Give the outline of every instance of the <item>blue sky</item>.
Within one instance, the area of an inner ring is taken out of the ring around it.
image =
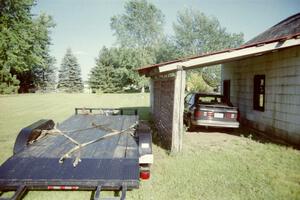
[[[51,15],[54,19],[56,26],[52,31],[51,36],[52,40],[51,53],[57,60],[56,67],[60,67],[61,60],[65,53],[67,48],[70,47],[77,58],[82,70],[83,79],[87,80],[89,71],[95,64],[95,60],[102,46],[113,46],[116,40],[110,28],[110,19],[112,16],[124,13],[124,5],[125,1],[119,0],[38,0],[36,5],[33,10],[34,15],[43,12]],[[177,12],[185,8],[191,8],[199,10],[209,16],[213,16],[217,17],[223,27],[225,27],[230,32],[243,32],[246,41],[291,15],[300,12],[300,0],[148,0],[152,3],[164,13],[165,17],[165,26],[164,30],[166,34],[173,35],[172,25],[176,20]]]

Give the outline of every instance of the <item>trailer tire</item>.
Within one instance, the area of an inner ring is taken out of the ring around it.
[[[30,142],[34,140],[39,136],[41,132],[36,130],[49,130],[53,129],[55,125],[53,121],[53,120],[46,119],[42,119],[22,129],[19,133],[16,139],[13,150],[13,154],[15,154],[24,149],[28,144]]]

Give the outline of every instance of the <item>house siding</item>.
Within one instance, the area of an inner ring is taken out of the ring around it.
[[[230,98],[233,105],[238,106],[240,110],[241,118],[241,123],[248,125],[257,130],[262,131],[271,136],[275,136],[298,145],[300,144],[300,46],[284,49],[276,52],[228,63],[222,65],[222,80],[231,80],[230,92],[231,90]],[[265,110],[264,112],[253,110],[253,85],[254,75],[261,75],[259,74],[265,75]]]

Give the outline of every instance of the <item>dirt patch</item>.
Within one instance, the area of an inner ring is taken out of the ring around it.
[[[199,148],[203,148],[212,150],[217,151],[227,147],[228,145],[239,144],[247,143],[247,139],[243,137],[240,136],[240,134],[237,134],[236,130],[227,130],[213,129],[209,129],[201,130],[201,129],[194,132],[185,132],[184,138],[189,147],[187,148],[191,149],[196,147]]]
[[[204,130],[200,129],[193,132],[187,132],[185,133],[187,137],[191,138],[194,141],[200,144],[209,144],[222,143],[226,142],[240,139],[241,137],[236,134],[237,133],[230,130],[222,130],[210,129]]]

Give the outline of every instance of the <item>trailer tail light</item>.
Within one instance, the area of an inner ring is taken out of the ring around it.
[[[150,171],[141,171],[140,174],[140,179],[144,180],[148,180],[150,177]]]
[[[77,186],[48,186],[47,189],[50,190],[77,190],[80,188]]]
[[[201,113],[200,110],[195,109],[194,112],[194,118],[200,118],[201,117]]]

